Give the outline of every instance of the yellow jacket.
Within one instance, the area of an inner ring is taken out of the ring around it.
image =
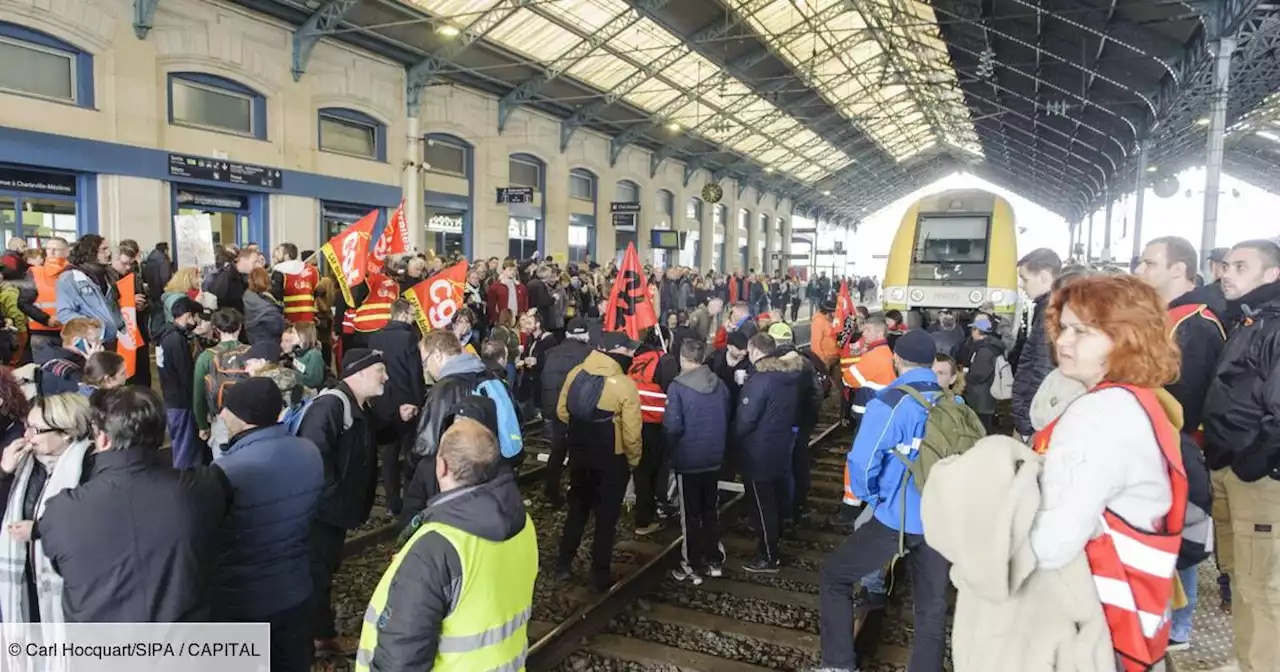
[[[561,422],[569,424],[568,396],[575,379],[582,372],[604,378],[606,382],[596,406],[599,410],[613,414],[615,445],[615,454],[625,455],[629,464],[634,467],[639,464],[642,448],[642,423],[639,394],[635,382],[628,377],[619,364],[605,353],[593,350],[584,361],[569,372],[560,391],[557,406],[557,416]]]

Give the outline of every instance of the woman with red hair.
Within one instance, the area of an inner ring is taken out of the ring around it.
[[[1180,355],[1165,326],[1164,306],[1153,290],[1134,276],[1092,275],[1063,286],[1052,295],[1044,320],[1049,340],[1054,344],[1061,374],[1082,384],[1088,391],[1068,405],[1059,417],[1035,435],[1034,448],[1046,456],[1041,479],[1042,500],[1032,528],[1031,545],[1041,569],[1064,568],[1084,551],[1102,602],[1120,670],[1145,670],[1163,658],[1168,642],[1168,612],[1187,499],[1187,484],[1177,432],[1156,396],[1156,390],[1176,379]]]

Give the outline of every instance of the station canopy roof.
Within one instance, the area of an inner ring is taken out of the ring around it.
[[[296,23],[294,75],[304,72],[310,45],[324,35],[345,40],[398,59],[409,67],[411,98],[429,104],[432,86],[455,81],[501,96],[499,127],[522,105],[562,118],[561,146],[581,127],[609,134],[612,160],[628,144],[652,150],[651,171],[670,158],[683,161],[688,175],[698,169],[789,198],[807,215],[853,224],[894,200],[959,169],[974,173],[1076,221],[1111,199],[1149,183],[1204,161],[1215,46],[1222,35],[1233,39],[1225,165],[1229,173],[1280,193],[1280,5],[1246,0],[236,0]],[[1149,148],[1147,170],[1138,167],[1138,148],[1144,141]]]

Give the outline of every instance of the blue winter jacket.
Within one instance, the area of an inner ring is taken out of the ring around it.
[[[797,391],[803,377],[803,366],[799,358],[764,357],[755,364],[755,372],[748,377],[741,390],[733,427],[739,470],[743,477],[752,480],[770,480],[782,477],[790,471],[791,453],[795,438],[799,395]]]
[[[700,366],[677,376],[667,388],[667,400],[663,423],[667,447],[670,452],[672,468],[678,473],[704,473],[718,470],[722,466],[728,434],[731,406],[728,388],[707,366]]]
[[[297,606],[308,598],[313,588],[310,572],[309,531],[324,485],[324,465],[318,449],[310,440],[292,436],[284,425],[278,424],[254,429],[236,436],[212,468],[223,471],[232,490],[231,508],[223,527],[212,601],[215,619],[264,621],[273,614]]]
[[[113,310],[106,297],[95,282],[85,272],[73,267],[69,267],[59,275],[56,284],[56,318],[64,324],[77,317],[97,319],[103,325],[103,341],[115,340],[118,328],[124,326],[118,310]]]
[[[917,535],[923,534],[920,512],[920,494],[912,478],[903,483],[907,467],[894,453],[904,454],[911,461],[917,459],[920,441],[924,436],[928,410],[905,393],[893,388],[902,385],[913,387],[931,401],[941,392],[932,368],[922,367],[905,372],[869,402],[847,459],[848,474],[852,493],[874,508],[876,519],[891,529]],[[905,526],[903,531],[903,505],[906,507]]]

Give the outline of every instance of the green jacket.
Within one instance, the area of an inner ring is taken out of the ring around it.
[[[193,404],[192,408],[199,430],[204,431],[210,429],[210,416],[211,410],[208,405],[204,379],[209,372],[215,354],[242,344],[237,341],[224,341],[202,351],[196,361],[194,375]]]
[[[0,287],[0,315],[11,320],[21,333],[27,331],[28,321],[27,316],[19,309],[19,298],[20,290],[16,287],[4,282]]]
[[[294,354],[294,368],[298,371],[302,385],[313,390],[322,389],[326,376],[325,366],[321,352],[316,348],[312,348]]]

